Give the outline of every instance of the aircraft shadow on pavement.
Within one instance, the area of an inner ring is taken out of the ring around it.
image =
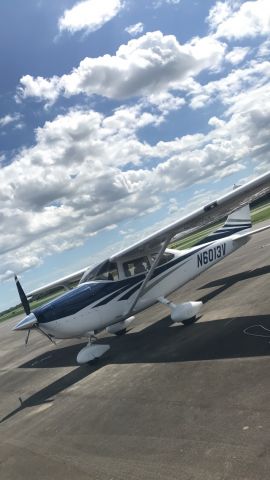
[[[269,337],[263,338],[245,335],[244,330],[251,326],[260,324],[270,330],[270,315],[264,315],[225,318],[206,322],[199,322],[187,327],[181,325],[173,326],[169,315],[138,332],[130,330],[127,335],[119,337],[107,336],[102,338],[98,343],[110,343],[111,349],[102,358],[90,365],[79,366],[35,393],[22,402],[20,406],[4,417],[1,422],[7,420],[23,409],[51,402],[55,396],[107,365],[117,364],[184,362],[264,356],[270,355],[270,331]],[[22,364],[19,368],[48,368],[71,367],[76,366],[76,355],[85,343],[78,344],[54,349],[50,347],[50,350],[26,363]],[[200,288],[207,288],[216,286],[220,287],[204,297],[205,303],[239,281],[270,272],[270,265],[251,271],[216,280]],[[260,332],[260,327],[254,327],[253,333]]]
[[[270,328],[270,317],[266,315],[229,318],[199,323],[186,327],[178,326],[170,328],[170,316],[165,318],[151,325],[139,333],[130,333],[123,337],[110,337],[102,340],[111,344],[111,350],[95,363],[91,365],[80,366],[51,383],[21,402],[20,406],[2,418],[1,423],[7,420],[26,408],[42,405],[53,401],[58,394],[79,382],[105,366],[113,364],[156,363],[183,362],[265,356],[270,355],[270,331],[269,338],[261,338],[244,335],[244,330],[252,325],[261,324],[266,328]],[[51,355],[45,354],[37,357],[32,361],[24,364],[19,368],[43,368],[72,366],[76,365],[76,355],[83,344],[51,350]]]
[[[238,282],[268,274],[270,273],[270,265],[265,265],[267,266],[260,267],[253,270],[249,270],[215,280],[204,285],[199,288],[200,290],[214,287],[218,287],[213,291],[199,298],[203,303],[207,303],[210,300],[228,289],[238,283]]]

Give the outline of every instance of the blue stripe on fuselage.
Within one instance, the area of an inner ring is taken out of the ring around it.
[[[39,323],[45,323],[57,320],[75,314],[79,311],[93,304],[99,300],[102,300],[97,304],[93,306],[97,307],[106,304],[123,292],[125,294],[119,300],[121,301],[126,300],[139,289],[144,279],[146,274],[145,273],[117,281],[99,281],[82,284],[47,304],[32,310],[36,316]],[[172,267],[182,262],[205,247],[202,246],[187,253],[156,268],[152,277],[155,278]]]
[[[107,296],[115,292],[118,294],[117,292],[122,291],[122,287],[130,288],[134,283],[138,282],[138,277],[133,277],[128,279],[112,282],[105,282],[101,281],[82,284],[77,287],[45,305],[44,305],[33,310],[33,312],[36,316],[39,323],[45,323],[66,317],[74,314],[86,307]]]

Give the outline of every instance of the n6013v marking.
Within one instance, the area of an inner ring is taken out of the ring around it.
[[[226,244],[224,243],[225,244],[215,246],[208,249],[198,254],[197,255],[197,266],[198,268],[208,264],[226,255]]]

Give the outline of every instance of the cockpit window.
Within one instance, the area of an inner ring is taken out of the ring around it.
[[[158,263],[158,266],[162,265],[168,262],[174,258],[174,256],[173,254],[169,252],[165,252],[162,256]],[[156,254],[152,254],[151,259],[152,257],[152,261],[154,261],[156,257]]]
[[[147,257],[141,257],[136,259],[125,262],[123,265],[124,272],[126,277],[132,276],[143,273],[150,269],[150,265],[149,261]]]
[[[106,280],[115,281],[119,279],[119,276],[117,264],[115,262],[105,261],[92,269],[90,272],[88,271],[84,274],[80,282],[81,283],[98,280]]]

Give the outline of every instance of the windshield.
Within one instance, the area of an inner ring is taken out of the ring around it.
[[[90,270],[86,271],[80,281],[80,284],[86,282],[91,281],[102,280],[115,281],[119,279],[119,276],[117,264],[115,262],[111,262],[108,260],[106,260],[89,271]]]

